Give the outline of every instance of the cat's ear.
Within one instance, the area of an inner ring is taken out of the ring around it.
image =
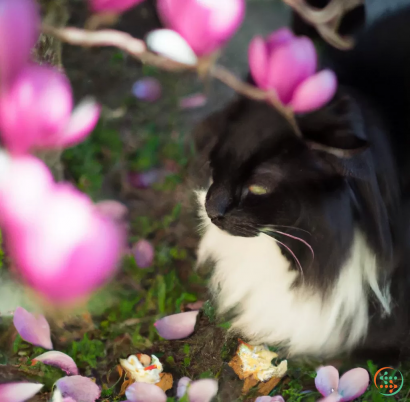
[[[212,114],[206,118],[195,127],[193,131],[193,135],[195,148],[198,153],[205,156],[207,158],[219,139],[224,135],[228,128],[230,121],[235,118],[236,115],[242,111],[246,103],[246,98],[239,96],[225,107],[225,108]]]
[[[216,112],[203,120],[198,124],[194,127],[193,134],[194,143],[196,152],[205,158],[208,158],[210,152],[215,145],[218,140],[218,138],[222,135],[226,125],[226,120],[223,112]]]
[[[318,153],[318,156],[328,164],[335,171],[344,176],[349,176],[364,179],[369,171],[369,163],[370,153],[368,152],[369,144],[366,138],[362,113],[358,105],[348,96],[342,96],[323,109],[305,116],[299,117],[299,123],[303,134],[304,140],[308,148]]]

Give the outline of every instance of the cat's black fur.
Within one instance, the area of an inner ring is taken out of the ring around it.
[[[308,247],[299,241],[276,234],[272,234],[294,252],[304,269],[304,280],[325,294],[330,292],[350,251],[356,226],[362,230],[379,263],[379,285],[391,287],[393,311],[389,319],[384,316],[376,299],[370,302],[371,323],[366,341],[360,348],[367,356],[377,352],[386,354],[391,361],[409,353],[410,345],[410,316],[408,296],[410,291],[410,7],[385,18],[358,34],[354,51],[342,52],[326,47],[324,64],[336,70],[340,84],[338,92],[332,102],[318,111],[296,117],[304,139],[298,138],[284,118],[269,105],[240,97],[222,111],[209,118],[202,127],[198,143],[200,148],[207,144],[210,154],[213,182],[207,194],[206,210],[213,222],[222,229],[236,236],[255,236],[265,227],[275,224],[277,230],[302,238],[311,245],[315,253],[314,260]],[[251,184],[259,184],[269,189],[268,195],[253,195],[247,190]],[[310,143],[318,143],[329,147],[330,152],[313,150]],[[282,252],[293,264],[293,269],[300,269],[284,247]],[[335,154],[335,150],[348,150],[348,158]],[[303,23],[296,19],[296,31],[303,32]]]

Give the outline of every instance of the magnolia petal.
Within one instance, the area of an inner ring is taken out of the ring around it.
[[[186,377],[182,377],[179,381],[177,387],[176,397],[181,398],[185,395],[188,385],[192,382],[190,378]]]
[[[132,92],[134,96],[141,100],[149,102],[154,102],[158,100],[161,96],[162,92],[162,88],[160,82],[156,79],[152,77],[147,77],[139,80],[135,82],[132,88]]]
[[[195,381],[190,384],[188,391],[189,402],[209,402],[217,395],[218,389],[218,381],[211,379],[204,379],[202,380]]]
[[[67,126],[59,139],[59,145],[65,147],[74,145],[84,140],[94,129],[99,119],[101,110],[101,106],[92,99],[90,98],[86,98],[74,109]]]
[[[128,213],[128,208],[123,204],[117,201],[113,200],[104,200],[106,201],[101,201],[95,204],[95,209],[103,215],[109,218],[118,223],[122,223],[126,217]]]
[[[335,367],[331,366],[326,366],[324,367],[320,367],[317,371],[317,375],[315,379],[315,383],[316,387],[321,394],[325,397],[331,395],[333,391],[338,389],[339,379],[339,375],[338,371]]]
[[[264,40],[261,36],[257,36],[251,41],[248,52],[248,56],[250,69],[251,74],[255,82],[259,87],[263,89],[268,89],[266,88],[268,69],[268,52],[266,44]]]
[[[147,383],[138,382],[133,384],[128,387],[125,393],[128,401],[133,402],[166,402],[167,397],[164,391],[155,385]]]
[[[2,87],[10,82],[29,59],[31,49],[34,47],[39,35],[40,21],[40,16],[37,2],[32,0],[0,0],[0,75],[2,82]]]
[[[342,396],[341,401],[345,402],[354,400],[359,397],[365,392],[369,385],[370,380],[369,373],[365,369],[361,368],[355,368],[345,373],[340,379],[338,392]]]
[[[276,396],[272,397],[270,402],[285,402],[284,398],[283,397],[278,395],[279,396]]]
[[[269,52],[270,52],[276,47],[285,44],[289,42],[293,39],[295,38],[295,36],[289,28],[285,27],[279,29],[275,31],[267,37],[266,42]]]
[[[296,113],[306,113],[318,109],[323,106],[331,100],[336,92],[337,88],[337,78],[334,72],[330,70],[324,70],[310,77],[304,81],[296,88],[290,105]]]
[[[69,356],[61,352],[57,351],[51,351],[40,355],[33,360],[52,366],[57,367],[63,370],[69,375],[78,375],[79,373],[77,366],[73,359]]]
[[[0,128],[2,138],[7,149],[14,154],[25,154],[34,149],[47,149],[60,146],[60,137],[68,123],[72,114],[73,100],[71,85],[67,77],[56,68],[44,65],[30,64],[23,68],[8,89],[0,98]],[[24,119],[20,118],[24,115]]]
[[[2,151],[0,159],[0,209],[1,211],[0,218],[4,228],[7,224],[7,231],[9,235],[12,227],[21,223],[28,225],[32,223],[36,218],[36,212],[39,206],[43,205],[53,184],[53,178],[51,173],[47,166],[40,160],[32,156],[11,157],[6,153]]]
[[[196,65],[198,60],[194,52],[185,39],[176,32],[169,29],[160,29],[150,32],[147,36],[146,41],[149,48],[154,51],[170,59],[180,63],[193,66]]]
[[[182,109],[191,109],[200,107],[204,106],[207,102],[207,96],[201,93],[197,93],[182,98],[179,103],[179,107]]]
[[[341,395],[337,392],[335,392],[330,395],[326,397],[319,400],[317,401],[320,402],[340,402],[342,399]]]
[[[312,41],[308,38],[304,37],[299,37],[282,46],[280,46],[271,53],[269,63],[269,71],[267,72],[268,88],[276,90],[280,99],[284,104],[288,104],[292,99],[293,92],[302,82],[315,73],[317,62],[317,57],[315,48]]]
[[[202,56],[210,54],[225,44],[239,27],[243,20],[245,12],[245,0],[226,0],[222,1],[208,0],[157,0],[157,6],[158,12],[161,19],[165,26],[174,30],[180,34],[189,44],[197,56]]]
[[[99,388],[91,379],[77,375],[69,377],[64,377],[60,379],[56,383],[56,385],[62,394],[63,398],[71,398],[78,402],[95,402],[99,398],[101,393]]]
[[[128,182],[134,187],[140,189],[146,189],[150,187],[154,184],[162,182],[165,178],[172,174],[172,170],[160,168],[155,168],[142,172],[130,172],[128,175]]]
[[[43,384],[25,383],[16,383],[0,384],[0,402],[22,402],[26,401],[30,399],[35,395],[43,388]]]
[[[154,324],[160,336],[168,340],[171,340],[187,338],[189,336],[193,333],[195,328],[198,311],[192,311],[171,315],[163,318],[159,320]]]
[[[152,244],[146,240],[140,240],[133,246],[132,250],[136,263],[139,268],[148,268],[152,265],[154,258],[155,253]]]
[[[52,349],[53,347],[51,339],[50,328],[48,323],[46,319],[43,315],[38,315],[37,317],[30,313],[22,307],[18,307],[15,311],[13,321],[15,327],[22,339],[36,346],[44,347],[42,348],[47,349]]]
[[[59,389],[57,387],[54,392],[53,397],[51,402],[76,402],[75,400],[70,397],[65,397],[64,399]]]

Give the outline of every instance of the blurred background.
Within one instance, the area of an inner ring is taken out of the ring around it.
[[[226,337],[227,324],[216,322],[206,289],[206,272],[194,272],[195,254],[198,238],[193,190],[201,183],[201,168],[194,164],[196,156],[192,136],[194,126],[212,112],[221,108],[234,96],[233,91],[219,82],[200,82],[194,74],[167,73],[149,66],[144,66],[121,51],[110,48],[84,49],[63,44],[61,59],[52,62],[61,63],[73,86],[77,100],[93,94],[103,105],[102,117],[94,133],[83,143],[55,157],[55,173],[72,182],[96,201],[111,198],[124,203],[129,209],[129,254],[123,258],[122,268],[113,282],[95,296],[78,311],[56,315],[51,324],[55,348],[71,355],[76,361],[83,374],[96,377],[98,382],[107,385],[106,400],[113,400],[117,359],[139,351],[154,352],[167,363],[167,370],[179,376],[186,375],[193,378],[221,377],[221,400],[229,401],[239,397],[241,386],[224,364],[236,342],[230,344]],[[33,306],[21,289],[8,280],[7,261],[3,261],[0,310],[4,318],[0,317],[0,380],[11,378],[40,378],[50,387],[58,374],[49,369],[24,367],[38,351],[22,341],[10,326],[9,312],[21,304]],[[265,35],[278,28],[289,24],[290,10],[279,0],[248,0],[245,22],[224,51],[219,62],[243,79],[248,71],[247,50],[253,35]],[[186,342],[161,342],[153,324],[158,318],[190,309],[197,301],[204,311],[195,336]],[[160,27],[153,0],[148,0],[124,14],[115,27],[141,39],[152,29]],[[84,0],[55,1],[44,0],[43,10],[49,17],[51,8],[56,7],[51,20],[82,28],[89,14]],[[290,378],[280,389],[292,401],[301,401],[302,392],[313,388],[314,365],[302,366],[300,362],[290,369]],[[133,91],[134,84],[144,77],[152,77],[161,84],[161,97],[153,103],[137,99]],[[372,21],[384,12],[410,2],[406,0],[368,0],[368,22]],[[149,242],[154,250],[152,262],[149,253],[143,249],[136,255],[134,245],[141,240]],[[50,43],[46,41],[41,56],[47,61],[47,49]],[[44,395],[32,401],[46,400]]]

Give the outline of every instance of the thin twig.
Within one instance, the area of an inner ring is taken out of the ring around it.
[[[43,33],[51,35],[66,43],[73,45],[85,47],[115,47],[122,50],[142,62],[169,71],[180,71],[188,69],[192,67],[168,59],[148,51],[144,41],[133,37],[125,32],[109,29],[94,31],[72,27],[62,28],[57,28],[46,25],[42,27]]]
[[[345,14],[359,6],[364,4],[365,0],[331,0],[329,4],[322,9],[315,8],[308,5],[305,0],[282,0],[291,7],[308,23],[315,26],[324,39],[332,45],[343,50],[349,49],[354,45],[352,38],[340,36],[337,31],[340,25],[342,19]]]
[[[54,36],[64,42],[74,45],[85,47],[114,47],[119,48],[141,62],[148,64],[170,71],[178,71],[198,69],[201,76],[205,76],[202,63],[194,67],[176,62],[151,52],[147,48],[144,41],[133,37],[126,33],[110,29],[94,31],[83,29],[70,27],[64,28],[57,28],[49,26],[43,26],[43,32]],[[274,91],[267,92],[242,81],[224,67],[210,63],[207,67],[208,76],[215,78],[242,95],[258,101],[265,101],[273,105],[289,122],[298,136],[302,136],[298,127],[292,110],[281,103]]]

